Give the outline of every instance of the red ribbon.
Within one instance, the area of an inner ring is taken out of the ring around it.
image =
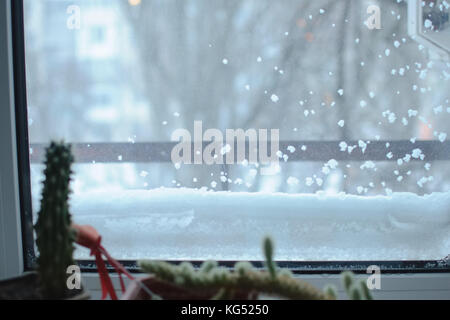
[[[109,294],[112,300],[116,300],[118,299],[104,261],[102,255],[106,257],[107,261],[111,264],[119,276],[122,293],[125,293],[125,285],[121,274],[125,274],[130,280],[134,280],[134,278],[121,264],[111,257],[104,247],[101,244],[101,237],[95,229],[89,225],[80,226],[75,224],[71,226],[77,231],[77,238],[76,242],[80,245],[90,249],[91,250],[90,255],[95,257],[102,290],[102,299],[105,299]]]

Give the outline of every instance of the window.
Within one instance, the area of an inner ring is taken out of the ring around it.
[[[448,11],[449,5],[447,1],[432,1],[424,2],[411,0],[408,9],[408,17],[409,21],[408,28],[411,36],[424,45],[433,47],[433,55],[440,55],[444,60],[450,48],[450,38],[449,15]]]
[[[337,260],[350,265],[355,261],[387,261],[439,267],[438,261],[450,253],[450,145],[448,141],[450,110],[450,64],[408,35],[408,4],[404,1],[286,1],[218,0],[212,1],[24,0],[30,170],[33,213],[38,209],[43,167],[41,163],[45,147],[52,138],[72,142],[76,160],[71,205],[74,221],[98,228],[110,253],[121,260],[148,258],[175,260],[260,260],[260,238],[269,233],[277,245],[277,259],[290,262],[324,262],[332,269]],[[433,32],[448,31],[448,2],[425,0],[424,6],[438,8],[439,18]],[[228,133],[243,133],[243,140],[223,140],[211,155],[204,152],[213,140]],[[174,161],[174,150],[187,136],[191,139],[177,158],[190,161]],[[76,253],[78,259],[89,259],[89,252],[79,248]],[[244,151],[239,158],[238,141],[244,141]],[[263,155],[269,156],[270,162],[260,161]],[[210,165],[206,156],[214,155]]]

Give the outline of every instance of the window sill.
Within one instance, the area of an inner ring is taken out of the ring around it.
[[[422,273],[418,274],[381,274],[381,290],[372,290],[373,297],[378,300],[450,300],[450,273],[433,273],[425,274]],[[338,297],[344,300],[346,296],[341,285],[339,275],[335,274],[319,274],[317,275],[304,275],[298,276],[314,285],[316,288],[322,288],[329,284],[335,285],[338,289]],[[83,283],[91,295],[91,299],[96,300],[101,299],[101,289],[99,279],[97,274],[89,273],[82,273]],[[117,293],[120,293],[120,286],[117,274],[110,274]],[[360,274],[355,276],[360,279],[367,279],[368,275]],[[137,277],[143,277],[146,275],[137,275]],[[129,280],[125,280],[127,285]]]

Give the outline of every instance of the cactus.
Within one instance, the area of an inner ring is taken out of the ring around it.
[[[185,288],[191,290],[210,290],[218,292],[213,299],[232,299],[234,292],[243,291],[270,294],[290,299],[309,299],[313,300],[326,299],[333,299],[334,297],[317,289],[306,282],[302,280],[294,278],[290,272],[284,271],[277,272],[276,265],[273,260],[273,244],[270,238],[266,238],[263,245],[266,261],[266,266],[269,271],[262,271],[256,270],[249,262],[240,262],[236,263],[234,273],[223,267],[218,267],[217,263],[209,261],[204,262],[198,271],[195,271],[191,264],[185,262],[177,266],[169,263],[156,261],[146,261],[144,260],[139,262],[140,267],[143,271],[154,275],[158,278]]]
[[[265,257],[265,264],[267,271],[256,270],[250,262],[237,262],[234,268],[234,272],[222,267],[218,267],[217,261],[205,261],[197,271],[190,263],[184,262],[177,266],[166,262],[146,260],[139,261],[140,268],[145,272],[154,275],[159,279],[193,291],[213,291],[217,292],[211,299],[235,299],[234,293],[241,292],[248,292],[251,298],[260,293],[278,296],[284,298],[298,300],[317,300],[326,299],[333,300],[337,299],[337,291],[335,287],[330,285],[326,287],[323,292],[315,288],[305,281],[294,277],[290,271],[286,269],[278,270],[273,258],[273,241],[269,238],[264,238],[263,249]],[[353,272],[342,272],[341,277],[347,296],[353,300],[371,300],[372,297],[364,281],[355,281]]]
[[[348,296],[352,300],[373,300],[372,296],[365,282],[361,280],[360,282],[356,281],[353,273],[349,271],[344,271],[346,272],[342,272],[341,277],[344,288]]]
[[[274,249],[273,248],[273,244],[270,238],[266,237],[263,242],[264,252],[266,259],[266,266],[272,278],[276,278],[276,265],[273,260],[273,253]]]
[[[46,150],[45,168],[44,172],[45,178],[43,185],[41,204],[35,229],[36,233],[36,242],[39,253],[37,261],[42,293],[45,298],[64,298],[66,294],[67,267],[74,264],[73,256],[75,235],[71,227],[71,218],[68,203],[70,177],[72,173],[71,168],[73,161],[73,157],[71,151],[71,146],[62,142],[58,143],[53,142]]]
[[[329,299],[336,300],[337,298],[337,288],[332,285],[328,285],[324,288],[324,292],[331,298]]]

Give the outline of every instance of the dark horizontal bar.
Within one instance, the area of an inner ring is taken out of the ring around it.
[[[403,261],[276,261],[278,267],[291,270],[294,274],[323,274],[321,273],[337,274],[343,271],[349,270],[357,273],[361,273],[365,274],[368,267],[374,265],[379,266],[382,273],[423,273],[434,272],[439,273],[443,272],[445,273],[450,272],[450,266],[447,262],[442,260],[408,261]],[[78,263],[84,272],[97,272],[95,260],[79,260]],[[121,263],[129,270],[137,273],[141,272],[135,261],[129,260],[122,260]],[[237,261],[219,261],[217,265],[232,269]],[[260,269],[265,267],[264,262],[260,261],[250,261],[255,268]],[[204,261],[190,261],[195,268],[199,268]],[[178,264],[182,261],[167,261],[174,264]],[[107,265],[108,269],[114,272],[113,266]]]
[[[413,142],[405,140],[400,141],[373,141],[368,143],[364,153],[358,145],[358,141],[346,142],[348,146],[356,146],[352,152],[342,151],[339,146],[340,141],[281,141],[278,149],[288,156],[287,162],[309,161],[314,162],[325,162],[331,159],[339,161],[396,161],[416,149],[420,149],[425,156],[424,161],[450,160],[450,141],[419,141]],[[116,163],[127,162],[134,163],[171,162],[171,150],[178,142],[147,142],[143,143],[72,143],[72,149],[77,163]],[[32,151],[30,157],[31,163],[41,163],[44,158],[46,144],[31,144]],[[246,157],[248,160],[249,145],[246,141]],[[286,149],[291,145],[296,150],[292,153]],[[392,157],[387,157],[388,152],[392,152]],[[267,149],[270,154],[270,142]],[[302,151],[302,146],[306,146],[306,150]],[[420,160],[411,157],[411,161]],[[205,141],[202,148],[208,145]],[[285,161],[280,158],[280,162]]]

